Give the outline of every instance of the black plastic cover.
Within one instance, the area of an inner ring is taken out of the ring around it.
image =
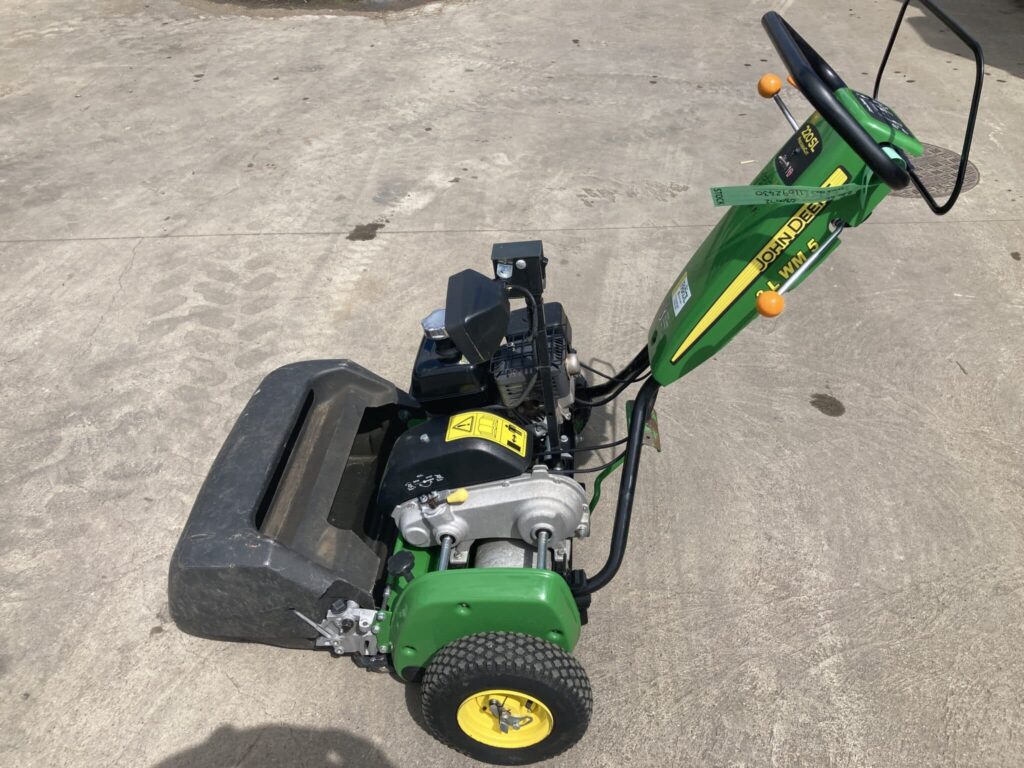
[[[436,342],[425,335],[415,358],[409,393],[430,413],[449,413],[493,404],[498,400],[487,363],[472,365],[459,358],[453,360],[438,352]]]
[[[382,515],[390,513],[397,504],[435,490],[446,490],[515,477],[527,471],[533,455],[532,437],[526,428],[520,428],[525,439],[525,455],[489,439],[472,437],[446,441],[449,423],[453,419],[457,421],[462,414],[450,416],[436,416],[402,434],[395,443],[381,482],[378,498],[378,506]],[[487,410],[505,418],[498,410],[493,408]]]
[[[544,302],[545,317],[548,333],[557,332],[562,333],[570,347],[572,343],[572,332],[570,323],[563,306],[560,302]],[[510,317],[506,334],[507,339],[511,341],[528,335],[531,330],[528,312],[526,308],[519,308],[512,311]]]
[[[503,284],[473,270],[468,269],[449,277],[446,300],[445,317],[445,327],[452,341],[470,364],[475,365],[489,361],[502,342],[507,327],[510,311],[509,301]]]
[[[296,363],[276,370],[264,379],[239,417],[202,486],[171,560],[168,591],[170,613],[179,628],[194,635],[308,648],[316,633],[292,613],[293,609],[320,621],[330,604],[341,597],[373,608],[373,589],[382,569],[386,538],[392,534],[390,519],[377,514],[375,490],[395,439],[408,420],[422,415],[415,402],[392,384],[348,360],[325,360]]]

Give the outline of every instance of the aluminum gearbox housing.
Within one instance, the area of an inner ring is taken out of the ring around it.
[[[415,547],[426,547],[439,544],[443,536],[449,536],[462,548],[479,539],[518,539],[532,544],[540,531],[547,531],[552,545],[589,532],[589,509],[584,489],[574,479],[551,473],[545,466],[536,466],[530,471],[513,478],[454,489],[436,491],[397,505],[392,514],[404,540]]]

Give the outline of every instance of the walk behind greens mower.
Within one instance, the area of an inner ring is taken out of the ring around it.
[[[758,90],[780,105],[794,133],[747,187],[714,189],[715,202],[731,207],[671,285],[651,324],[645,347],[618,373],[599,384],[588,381],[563,304],[544,301],[547,262],[540,242],[500,243],[491,250],[493,277],[469,269],[449,277],[445,307],[427,315],[408,392],[348,360],[317,360],[288,365],[267,376],[243,411],[209,472],[172,559],[169,587],[170,611],[179,628],[196,635],[350,654],[367,669],[390,669],[404,681],[421,681],[423,717],[430,731],[445,744],[487,763],[523,764],[551,757],[573,745],[586,731],[593,707],[589,678],[572,654],[594,594],[612,580],[624,560],[643,446],[659,443],[653,408],[659,391],[710,358],[755,317],[779,315],[786,297],[838,247],[841,233],[864,222],[889,192],[912,183],[935,213],[948,212],[962,187],[981,88],[982,54],[976,42],[931,1],[921,3],[974,53],[977,76],[956,185],[940,206],[913,171],[923,147],[903,122],[875,97],[856,92],[775,12],[764,15],[763,25],[797,88],[816,110],[803,124],[795,121],[779,97],[780,78],[762,77]],[[582,444],[579,435],[592,409],[609,403],[634,384],[641,384],[627,412],[627,438],[606,445]],[[593,575],[573,567],[573,553],[595,523],[610,524],[610,551],[605,565]],[[621,467],[615,515],[594,517],[602,479]],[[607,466],[579,468],[584,453],[621,444],[623,452]],[[599,470],[589,496],[578,476]],[[887,60],[906,10],[904,3],[882,62]],[[643,627],[629,626],[642,644]]]

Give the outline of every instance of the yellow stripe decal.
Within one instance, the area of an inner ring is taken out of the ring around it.
[[[695,326],[671,358],[671,363],[676,363],[687,350],[691,347],[732,304],[769,266],[797,237],[827,205],[827,200],[805,204],[780,228],[770,240],[745,267],[713,304]],[[820,186],[829,187],[839,186],[849,181],[849,174],[840,166]]]

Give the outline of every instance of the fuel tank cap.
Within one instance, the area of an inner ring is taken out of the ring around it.
[[[421,321],[421,326],[427,339],[440,340],[448,339],[449,335],[445,326],[445,308],[440,308],[433,311]]]

